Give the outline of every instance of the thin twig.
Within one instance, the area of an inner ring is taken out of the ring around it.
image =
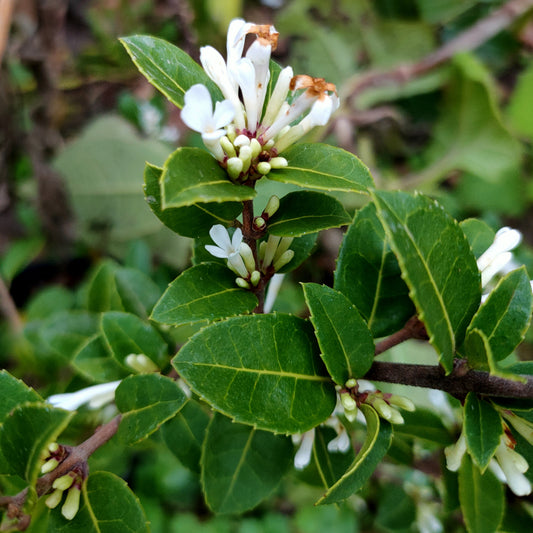
[[[424,324],[419,320],[417,316],[413,316],[402,329],[386,338],[377,344],[375,350],[375,355],[378,355],[397,345],[410,339],[415,339],[426,340],[428,339]]]

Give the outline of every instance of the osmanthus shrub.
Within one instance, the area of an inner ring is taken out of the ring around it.
[[[442,468],[446,494],[457,497],[468,531],[485,533],[498,530],[506,509],[504,483],[518,496],[530,494],[533,425],[531,365],[505,361],[523,339],[531,318],[532,292],[526,269],[512,264],[512,251],[520,242],[520,233],[507,227],[495,234],[483,223],[473,220],[457,223],[438,203],[421,194],[377,190],[367,167],[354,155],[331,145],[297,142],[312,128],[325,125],[340,104],[335,85],[270,61],[279,35],[273,27],[236,20],[229,25],[226,59],[210,45],[201,49],[200,66],[173,44],[148,36],[131,36],[121,41],[143,75],[181,110],[183,123],[200,134],[205,148],[180,147],[169,156],[162,168],[147,163],[144,172],[145,200],[162,223],[178,234],[196,239],[194,263],[155,298],[150,280],[107,263],[95,274],[88,287],[84,342],[65,356],[65,365],[96,386],[46,399],[6,372],[0,373],[0,467],[14,492],[0,498],[5,510],[1,530],[24,528],[31,520],[46,520],[50,531],[149,531],[142,508],[126,483],[110,472],[88,472],[87,457],[111,438],[124,448],[142,441],[157,431],[185,466],[200,474],[205,502],[214,513],[240,513],[253,508],[273,492],[283,478],[303,469],[296,477],[323,486],[317,505],[339,503],[361,490],[386,461],[413,465],[422,446]],[[333,287],[302,283],[309,319],[271,311],[285,275],[310,257],[319,230],[347,226],[336,267]],[[113,401],[119,413],[78,446],[57,444],[77,409],[86,403],[99,410]],[[375,356],[410,337],[428,341],[438,355],[438,366],[377,362]],[[461,401],[442,399],[440,407],[416,406],[411,399],[379,390],[371,381],[401,383],[445,391]],[[270,180],[292,185],[290,193],[257,201],[256,184]],[[364,194],[368,202],[351,218],[332,192]],[[193,324],[198,330],[175,354],[168,328]],[[428,499],[418,495],[418,519],[427,518],[434,492]],[[453,505],[432,510],[435,532]],[[48,340],[57,351],[64,349],[66,338]],[[254,40],[244,53],[245,38]]]

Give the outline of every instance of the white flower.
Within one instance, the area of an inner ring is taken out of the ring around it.
[[[235,116],[235,112],[233,104],[228,100],[216,103],[214,113],[213,110],[211,96],[207,88],[201,84],[196,84],[189,89],[184,96],[185,104],[181,113],[181,117],[184,123],[190,128],[202,134],[202,139],[207,147],[219,161],[224,160],[224,153],[220,145],[220,139],[226,132],[223,128],[229,124]]]
[[[88,404],[88,408],[97,409],[108,403],[113,402],[116,389],[121,382],[119,381],[100,384],[85,388],[73,393],[56,394],[47,398],[47,402],[56,407],[68,410],[75,410],[84,404]]]
[[[227,230],[224,226],[217,224],[210,229],[209,234],[217,246],[209,245],[205,245],[206,250],[212,255],[219,258],[226,258],[228,261],[228,265],[235,273],[244,278],[250,276],[247,270],[243,259],[240,254],[240,249],[243,242],[242,232],[240,228],[236,229],[231,240]]]
[[[269,313],[273,308],[276,299],[283,281],[285,274],[274,274],[269,283],[266,294],[264,306],[264,313]]]
[[[528,470],[529,466],[523,456],[518,453],[513,449],[508,436],[505,433],[501,438],[500,443],[495,453],[495,462],[491,461],[491,468],[501,480],[501,474],[503,474],[510,489],[518,496],[524,496],[530,494],[532,490],[531,483],[523,474]]]
[[[453,472],[456,472],[460,467],[462,460],[467,448],[466,445],[466,438],[464,430],[456,443],[445,448],[446,465],[448,469]]]
[[[292,436],[293,443],[297,444],[299,443],[300,445],[298,450],[294,457],[294,467],[298,470],[302,470],[310,464],[315,435],[315,428],[314,428],[304,433]]]

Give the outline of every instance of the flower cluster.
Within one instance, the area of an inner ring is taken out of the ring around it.
[[[229,24],[227,36],[227,60],[212,46],[201,47],[200,61],[209,78],[217,85],[225,100],[216,103],[214,108],[209,90],[202,84],[194,85],[186,92],[181,117],[186,125],[201,134],[205,146],[227,171],[232,180],[240,182],[257,179],[266,174],[273,168],[280,168],[287,165],[287,161],[277,155],[298,140],[315,126],[325,125],[339,104],[335,86],[323,79],[302,75],[294,76],[291,66],[282,69],[265,106],[270,77],[270,54],[276,47],[279,34],[273,26],[255,24],[237,18]],[[243,56],[245,38],[252,33],[256,38]]]
[[[55,490],[49,495],[45,501],[46,506],[52,509],[58,506],[63,497],[63,493],[67,490],[67,495],[61,510],[62,515],[68,520],[72,520],[78,512],[79,508],[81,492],[81,488],[85,475],[79,472],[73,470],[67,474],[54,480],[52,487]]]

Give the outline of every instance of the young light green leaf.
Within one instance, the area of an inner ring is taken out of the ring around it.
[[[147,163],[145,167],[144,178],[144,187],[145,199],[153,213],[158,217],[160,221],[173,231],[187,237],[197,238],[208,234],[210,228],[217,223],[226,226],[231,226],[242,209],[242,204],[238,202],[230,202],[220,203],[214,202],[197,204],[175,208],[162,209],[161,202],[161,191],[160,180],[163,169]]]
[[[464,234],[457,223],[437,204],[421,194],[412,195],[396,191],[392,192],[372,192],[379,216],[400,265],[405,280],[410,289],[410,295],[417,308],[420,320],[424,323],[431,343],[439,355],[440,362],[448,374],[452,370],[455,351],[463,340],[468,324],[480,303],[480,276],[475,259]]]
[[[321,351],[321,356],[329,373],[338,385],[343,386],[349,378],[362,378],[370,368],[374,359],[375,349],[373,338],[365,322],[354,305],[342,294],[329,287],[307,282],[303,287],[306,301],[311,313],[311,319]]]
[[[184,104],[184,94],[191,86],[199,83],[207,86],[214,101],[223,100],[221,92],[204,71],[188,54],[165,40],[146,35],[136,35],[120,39],[136,66],[149,82],[158,89],[173,103],[181,109]]]
[[[474,329],[482,331],[488,339],[494,361],[500,361],[509,355],[523,340],[531,319],[532,293],[528,274],[524,266],[507,274],[490,293],[487,299],[480,307],[468,327],[467,334]]]
[[[40,472],[43,454],[46,455],[47,445],[56,440],[60,433],[64,430],[74,413],[54,408],[41,402],[42,403],[26,403],[19,405],[13,409],[0,427],[0,447],[2,451],[5,464],[9,469],[8,473],[15,474],[24,479],[33,487]]]
[[[362,488],[363,486],[370,477],[389,449],[392,438],[392,431],[390,423],[380,418],[376,411],[371,407],[364,404],[360,406],[367,423],[367,434],[363,446],[357,455],[354,461],[344,475],[331,486],[328,489],[322,498],[316,502],[317,505],[335,503],[347,498]]]
[[[158,332],[149,324],[143,321],[134,315],[115,311],[110,311],[103,314],[101,318],[101,331],[105,342],[109,350],[118,363],[128,370],[132,370],[125,362],[126,357],[131,354],[143,354],[150,358],[159,368],[163,368],[168,362],[167,344]]]
[[[459,496],[462,513],[469,533],[492,533],[498,531],[498,527],[502,519],[504,511],[504,492],[501,483],[489,469],[482,474],[478,467],[472,461],[469,456],[465,455],[459,471]]]
[[[274,235],[292,237],[313,233],[325,229],[342,226],[350,223],[351,219],[342,206],[335,198],[321,193],[309,191],[298,191],[287,194],[280,201],[280,207],[273,217],[269,219],[268,228],[269,233]]]
[[[206,327],[194,336],[178,353],[173,362],[174,367],[193,389],[216,409],[240,422],[279,433],[299,433],[316,426],[330,415],[335,405],[335,393],[333,385],[320,359],[312,328],[308,322],[290,315],[272,314],[235,317]]]
[[[288,160],[288,166],[281,169],[273,170],[268,174],[268,178],[277,181],[294,184],[305,188],[326,191],[335,191],[367,193],[368,189],[373,186],[373,180],[367,167],[353,154],[337,147],[318,143],[304,143],[294,145],[283,152],[282,156]]]
[[[85,342],[76,354],[71,362],[72,367],[86,378],[92,381],[104,383],[121,379],[127,376],[128,372],[117,361],[112,355],[101,334],[96,334]]]
[[[498,446],[503,432],[503,426],[501,416],[491,404],[483,400],[480,400],[474,392],[468,393],[464,407],[464,429],[466,436],[467,449],[482,473],[486,469]]]
[[[379,337],[388,335],[402,328],[415,311],[414,305],[409,297],[409,291],[401,276],[401,272],[396,258],[390,247],[382,225],[376,213],[375,204],[369,204],[358,211],[344,238],[340,251],[335,273],[334,288],[342,293],[354,304],[365,319],[374,336]]]
[[[210,418],[205,409],[200,406],[199,403],[193,400],[189,400],[179,412],[162,426],[161,431],[164,440],[168,448],[179,460],[184,466],[195,472],[200,473],[200,466],[201,448],[204,441],[205,434]]]
[[[118,387],[115,394],[115,401],[118,409],[123,414],[118,433],[118,437],[122,442],[130,445],[139,442],[153,433],[165,422],[175,415],[185,404],[187,400],[185,395],[175,381],[156,373],[131,376],[123,380]]]
[[[109,472],[93,472],[82,487],[82,497],[79,511],[72,520],[67,520],[59,513],[59,508],[52,511],[50,517],[50,531],[66,533],[120,533],[124,532],[131,533],[150,533],[146,517],[138,499],[124,481],[116,475]]]
[[[219,414],[215,414],[209,425],[203,447],[201,460],[202,474],[202,481],[206,502],[211,509],[218,513],[240,513],[254,507],[274,490],[291,464],[292,454],[292,445],[289,438],[236,423]]]
[[[213,263],[201,263],[185,271],[171,283],[153,310],[151,319],[160,323],[177,325],[214,320],[251,312],[258,304],[257,298],[250,292],[239,288],[235,283],[235,274],[224,265]]]
[[[232,202],[252,199],[256,194],[253,188],[235,184],[231,182],[225,170],[221,168],[216,159],[206,151],[198,148],[182,147],[171,154],[165,163],[160,183],[161,187],[161,204],[163,209],[176,208],[202,203],[219,202]]]

